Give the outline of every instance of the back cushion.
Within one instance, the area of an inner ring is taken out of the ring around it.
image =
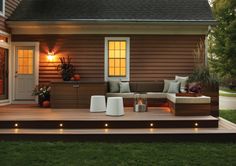
[[[136,82],[136,92],[161,92],[163,91],[163,87],[164,85],[163,81],[157,81],[153,82]]]
[[[130,82],[130,91],[132,92],[136,92],[136,88],[137,90],[136,85],[138,83],[135,82]]]

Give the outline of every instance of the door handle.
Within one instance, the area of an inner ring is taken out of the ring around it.
[[[18,72],[19,71],[15,71],[15,79],[18,75],[17,76]]]

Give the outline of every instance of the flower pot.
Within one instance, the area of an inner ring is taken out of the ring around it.
[[[79,81],[80,79],[80,75],[79,74],[75,74],[74,76],[74,80]]]
[[[44,108],[49,108],[50,107],[50,103],[47,99],[46,101],[43,101],[42,106]]]

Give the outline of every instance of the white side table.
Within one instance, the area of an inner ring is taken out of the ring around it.
[[[93,95],[95,96],[91,96],[90,105],[90,112],[105,112],[106,110],[106,105],[105,96],[99,95]]]
[[[106,115],[111,116],[120,116],[124,115],[124,111],[123,98],[121,97],[108,97],[107,102],[107,104]]]

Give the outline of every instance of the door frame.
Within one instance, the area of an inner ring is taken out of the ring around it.
[[[15,98],[15,85],[16,81],[15,77],[16,65],[16,47],[34,47],[35,50],[33,51],[35,52],[34,63],[35,78],[34,81],[35,85],[38,85],[39,81],[39,42],[12,42],[11,45],[11,51],[12,55],[11,64],[12,64],[11,77],[12,78],[11,85],[10,85],[12,90],[11,92],[12,96],[10,100],[11,100],[11,103],[20,104],[27,104],[36,103],[38,102],[38,98],[36,96],[34,101],[17,101]]]

